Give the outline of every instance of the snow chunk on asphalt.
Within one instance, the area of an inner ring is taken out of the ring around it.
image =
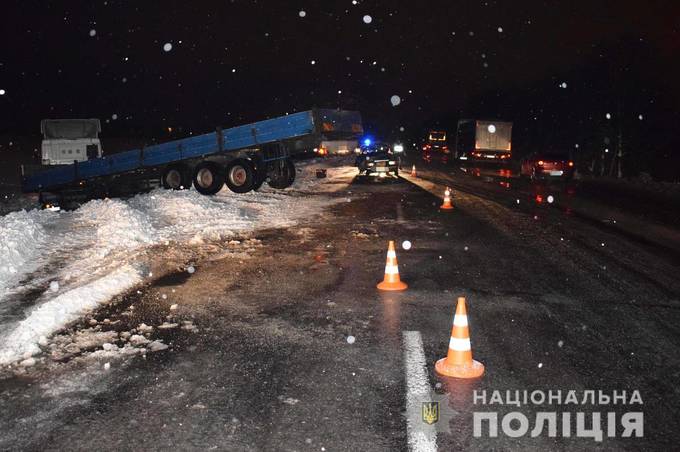
[[[151,341],[147,339],[147,338],[141,335],[132,335],[129,339],[129,343],[134,346],[140,346],[145,345]]]
[[[114,296],[140,283],[142,279],[138,271],[131,266],[126,265],[108,275],[83,286],[66,292],[41,305],[30,313],[27,318],[19,323],[17,327],[2,337],[0,341],[3,345],[0,351],[0,365],[5,365],[17,360],[26,354],[33,355],[40,351],[38,343],[43,336],[50,336],[65,325],[78,319],[86,312],[94,309],[97,305],[110,299]]]
[[[169,348],[169,346],[165,344],[160,340],[156,340],[150,343],[147,348],[152,352],[156,352],[165,350]]]
[[[153,331],[154,327],[152,326],[147,325],[144,323],[143,323],[139,325],[137,329],[142,333],[149,333]]]
[[[33,358],[28,358],[26,359],[21,361],[20,364],[21,367],[30,367],[35,365],[36,364],[36,360]]]

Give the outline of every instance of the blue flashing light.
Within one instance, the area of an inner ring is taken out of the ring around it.
[[[372,142],[373,141],[369,138],[365,138],[363,142],[364,145],[366,146],[370,146]]]

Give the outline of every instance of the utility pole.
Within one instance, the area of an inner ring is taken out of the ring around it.
[[[617,123],[618,121],[617,153],[617,178],[620,179],[622,178],[622,167],[623,145],[623,116],[622,99],[619,103]]]

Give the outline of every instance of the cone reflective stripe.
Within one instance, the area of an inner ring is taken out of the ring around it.
[[[446,210],[450,210],[454,208],[451,201],[451,193],[449,188],[447,187],[444,193],[444,198],[443,203],[440,209]]]
[[[417,177],[416,168],[416,167],[414,164],[412,167],[411,176],[413,177]]]
[[[465,301],[465,297],[459,297],[450,338],[447,357],[436,362],[435,369],[438,374],[451,377],[462,378],[473,378],[480,377],[484,372],[484,365],[472,359],[472,355]]]
[[[396,291],[404,290],[409,286],[400,280],[395,248],[394,241],[389,241],[385,270],[384,280],[376,286],[379,290]]]

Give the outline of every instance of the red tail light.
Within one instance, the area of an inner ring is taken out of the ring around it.
[[[543,198],[542,195],[538,194],[540,195],[536,195],[536,202],[539,203],[539,204],[543,202]]]
[[[537,163],[538,166],[543,166],[545,162],[541,160],[540,159]]]

